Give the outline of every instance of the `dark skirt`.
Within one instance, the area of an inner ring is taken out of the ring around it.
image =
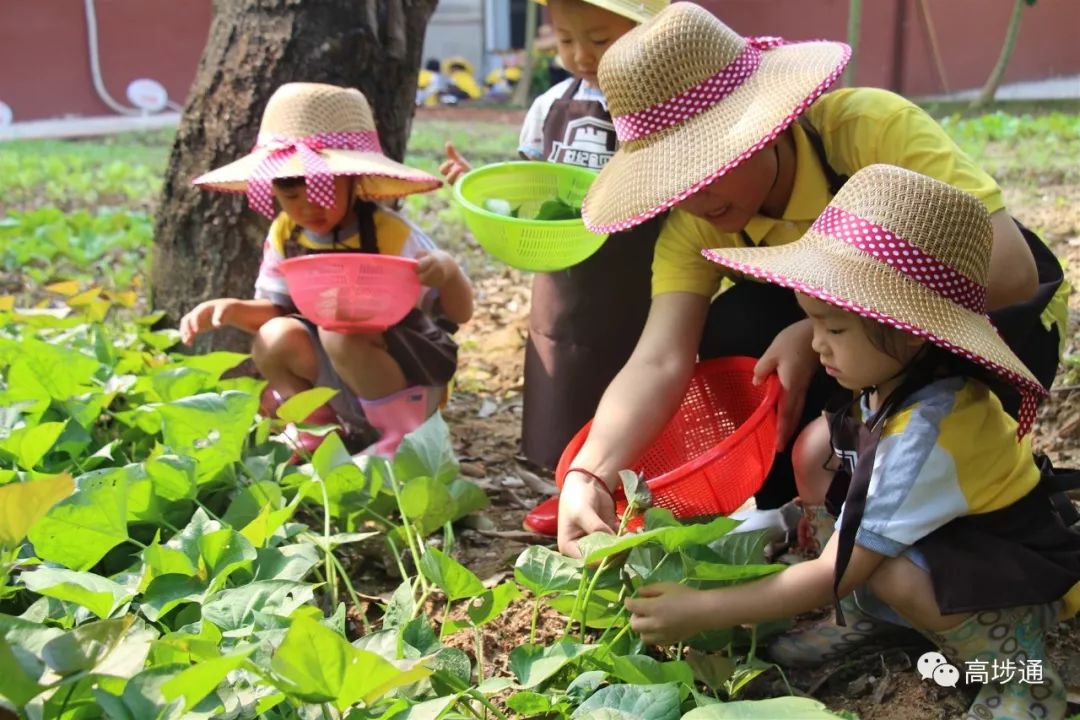
[[[444,386],[451,380],[457,368],[457,345],[450,335],[451,329],[435,322],[426,313],[414,308],[402,321],[383,333],[388,352],[400,366],[409,386]],[[333,388],[339,391],[329,403],[341,420],[349,426],[352,432],[361,433],[370,429],[358,400],[335,370],[320,340],[317,326],[311,321],[299,315],[293,315],[306,327],[315,349],[318,368],[317,386]]]
[[[1040,483],[1028,495],[1006,508],[988,513],[957,518],[920,540],[915,546],[925,560],[929,570],[940,611],[944,614],[973,612],[1047,603],[1059,600],[1080,580],[1080,530],[1066,528],[1053,506],[1045,483]]]

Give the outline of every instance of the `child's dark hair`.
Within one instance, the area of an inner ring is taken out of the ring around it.
[[[272,180],[273,186],[281,190],[285,190],[306,186],[306,179],[302,176],[294,177],[276,178]]]
[[[927,340],[910,361],[902,351],[902,345],[910,333],[872,319],[859,316],[868,340],[875,349],[899,361],[908,363],[903,370],[904,380],[892,395],[886,405],[894,410],[899,408],[905,397],[937,379],[948,377],[960,377],[973,379],[987,385],[1001,398],[1003,392],[1010,392],[1008,384],[991,371],[972,361],[955,354]]]
[[[427,60],[425,64],[425,69],[431,72],[438,73],[441,69],[441,65],[439,60],[433,58]]]

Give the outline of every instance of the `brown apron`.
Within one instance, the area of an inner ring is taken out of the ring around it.
[[[651,298],[651,265],[661,220],[657,217],[631,230],[611,235],[594,255],[567,270],[534,275],[528,341],[526,349],[522,443],[525,456],[543,467],[554,468],[571,437],[594,415],[604,390],[630,357],[645,324]],[[599,170],[615,152],[616,142],[610,115],[599,101],[573,99],[582,80],[576,80],[552,106],[544,123],[544,159]]]
[[[1061,502],[1064,488],[1075,486],[1075,476],[1056,472],[1047,463],[1041,467],[1043,477],[1031,492],[1005,509],[956,518],[918,541],[914,546],[927,564],[940,613],[974,612],[1059,601],[1080,579],[1080,531],[1068,527],[1075,519]],[[841,462],[826,497],[827,509],[836,516],[843,505],[834,578],[834,597],[838,625],[845,624],[838,597],[839,583],[848,566],[867,498],[877,447],[887,417],[904,405],[904,399],[891,397],[867,424],[852,416],[850,399],[834,412],[826,411],[834,452]]]

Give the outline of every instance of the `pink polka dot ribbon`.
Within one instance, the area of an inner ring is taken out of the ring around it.
[[[980,314],[986,314],[986,288],[918,248],[884,227],[835,207],[827,207],[813,224],[812,229],[818,232],[840,240],[859,249],[876,260],[886,264],[949,300],[973,312]]]
[[[624,142],[636,140],[685,121],[705,111],[743,85],[753,74],[760,64],[763,51],[783,45],[784,39],[776,37],[751,37],[742,51],[726,66],[716,74],[674,96],[641,111],[612,118],[618,140]]]
[[[273,197],[271,189],[272,181],[283,166],[295,155],[299,155],[303,166],[308,200],[324,208],[332,208],[334,204],[334,191],[333,174],[320,152],[327,149],[351,150],[382,153],[377,133],[373,131],[322,133],[300,137],[293,137],[269,134],[260,134],[253,152],[266,152],[265,156],[253,172],[247,183],[248,202],[253,209],[270,218],[274,217]]]

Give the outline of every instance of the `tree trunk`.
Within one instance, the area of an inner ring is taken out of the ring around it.
[[[156,222],[152,291],[153,304],[174,325],[185,312],[203,300],[219,297],[251,298],[268,222],[247,207],[245,196],[197,189],[190,183],[197,175],[243,156],[254,146],[264,106],[276,87],[291,81],[314,81],[359,88],[371,102],[384,151],[398,161],[403,158],[414,109],[415,91],[425,29],[438,0],[214,0],[214,16],[209,36],[172,149]],[[224,348],[247,351],[251,341],[237,331],[220,331],[200,336],[199,349]]]
[[[536,53],[535,44],[538,22],[538,10],[537,3],[531,0],[527,0],[525,23],[525,47],[521,79],[515,89],[511,102],[518,107],[528,107],[530,97],[533,75],[536,64]]]
[[[1025,2],[1030,4],[1029,0],[1016,0],[1010,19],[1001,53],[996,64],[981,91],[974,101],[970,104],[970,109],[978,109],[984,107],[992,102],[1000,85],[1009,60],[1014,49],[1019,30]]]
[[[854,87],[855,81],[856,66],[858,58],[858,50],[861,28],[862,5],[861,0],[849,0],[849,5],[847,31],[847,42],[851,49],[851,57],[844,71],[844,86],[849,87]]]

